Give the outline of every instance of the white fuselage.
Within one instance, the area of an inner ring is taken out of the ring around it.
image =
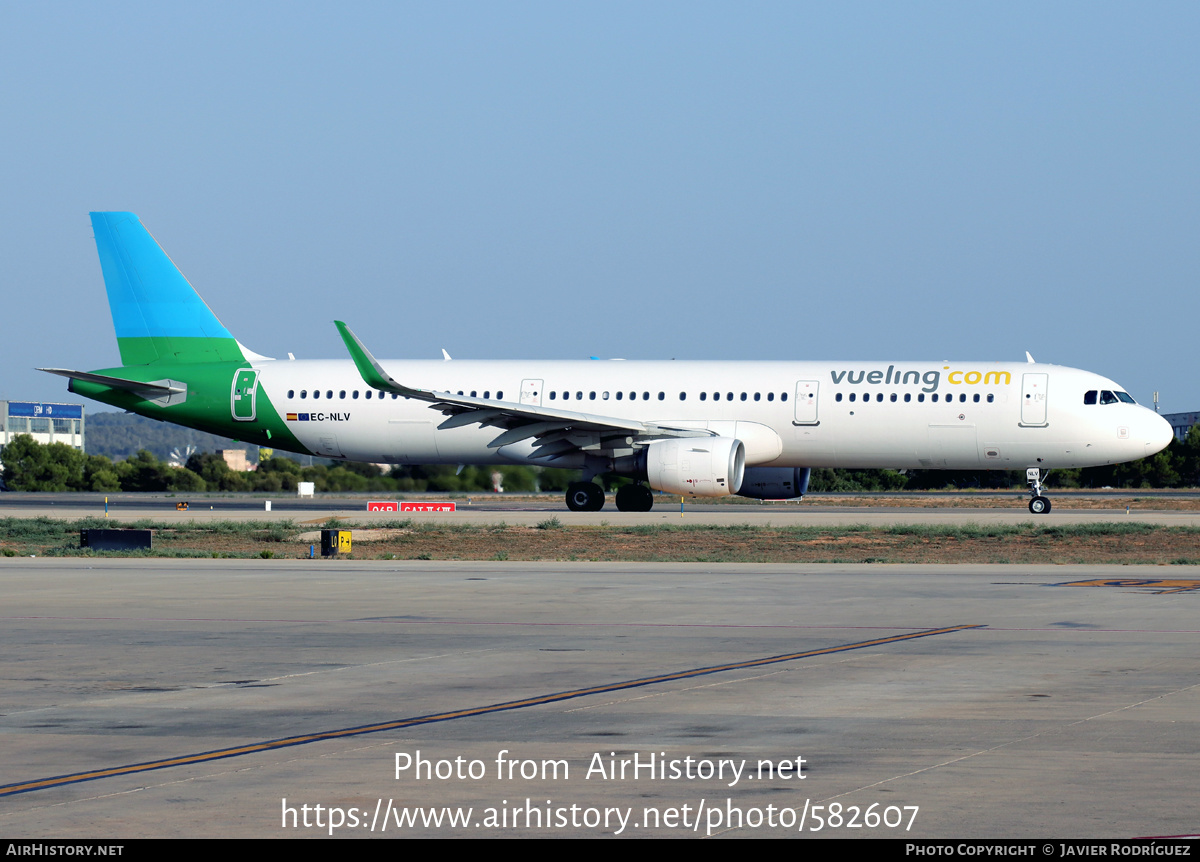
[[[383,361],[393,378],[421,389],[680,427],[696,427],[747,441],[747,465],[797,467],[980,469],[1070,468],[1131,461],[1162,450],[1172,437],[1169,425],[1154,412],[1129,401],[1084,403],[1087,392],[1123,392],[1115,382],[1080,369],[1029,363],[825,362],[527,361]],[[535,463],[550,466],[576,466],[572,461],[529,461],[530,441],[489,449],[499,430],[474,425],[438,430],[445,416],[425,402],[368,390],[351,361],[256,361],[261,388],[300,441],[313,452],[329,457],[384,463]]]

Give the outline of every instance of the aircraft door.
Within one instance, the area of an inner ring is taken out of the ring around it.
[[[542,400],[543,379],[527,379],[522,381],[520,399],[520,403],[524,405],[541,406]]]
[[[252,369],[238,369],[234,375],[231,390],[231,416],[236,421],[254,421],[256,417],[256,396],[259,371]]]
[[[1043,373],[1023,373],[1022,392],[1021,425],[1039,427],[1047,425],[1047,405],[1048,373]]]
[[[795,400],[795,417],[793,421],[793,425],[818,425],[818,403],[819,381],[813,380],[803,380],[797,382]]]

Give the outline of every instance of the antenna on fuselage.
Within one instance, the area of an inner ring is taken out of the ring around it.
[[[1028,363],[1033,364],[1037,364],[1029,351],[1026,351],[1025,353]]]

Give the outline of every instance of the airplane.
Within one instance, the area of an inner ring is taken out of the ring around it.
[[[566,491],[566,505],[573,511],[598,511],[606,504],[604,490],[592,479],[609,473],[634,479],[617,492],[615,502],[620,511],[650,511],[655,490],[693,499],[736,495],[763,500],[801,498],[813,467],[973,470],[1026,470],[1032,514],[1051,512],[1042,482],[1045,470],[1121,463],[1156,454],[1173,438],[1169,424],[1108,379],[1086,371],[1035,362],[1027,352],[1025,363],[896,361],[489,361],[437,360],[378,360],[344,322],[335,321],[350,358],[338,360],[279,360],[259,355],[235,340],[133,213],[96,211],[91,218],[122,365],[88,372],[57,368],[38,369],[69,378],[69,391],[131,412],[280,450],[337,460],[403,464],[525,464],[579,469],[583,476]]]

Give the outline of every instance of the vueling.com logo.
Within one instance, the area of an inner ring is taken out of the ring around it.
[[[840,384],[844,381],[852,386],[864,383],[872,385],[891,385],[924,384],[921,391],[930,392],[937,390],[941,377],[941,371],[936,370],[920,371],[913,370],[897,371],[894,365],[889,365],[887,370],[831,371],[831,377],[834,384]],[[957,370],[951,371],[949,366],[943,366],[942,370],[951,372],[947,375],[948,383],[954,385],[1011,385],[1011,374],[1007,371],[989,371],[983,372],[976,370],[965,371]]]

